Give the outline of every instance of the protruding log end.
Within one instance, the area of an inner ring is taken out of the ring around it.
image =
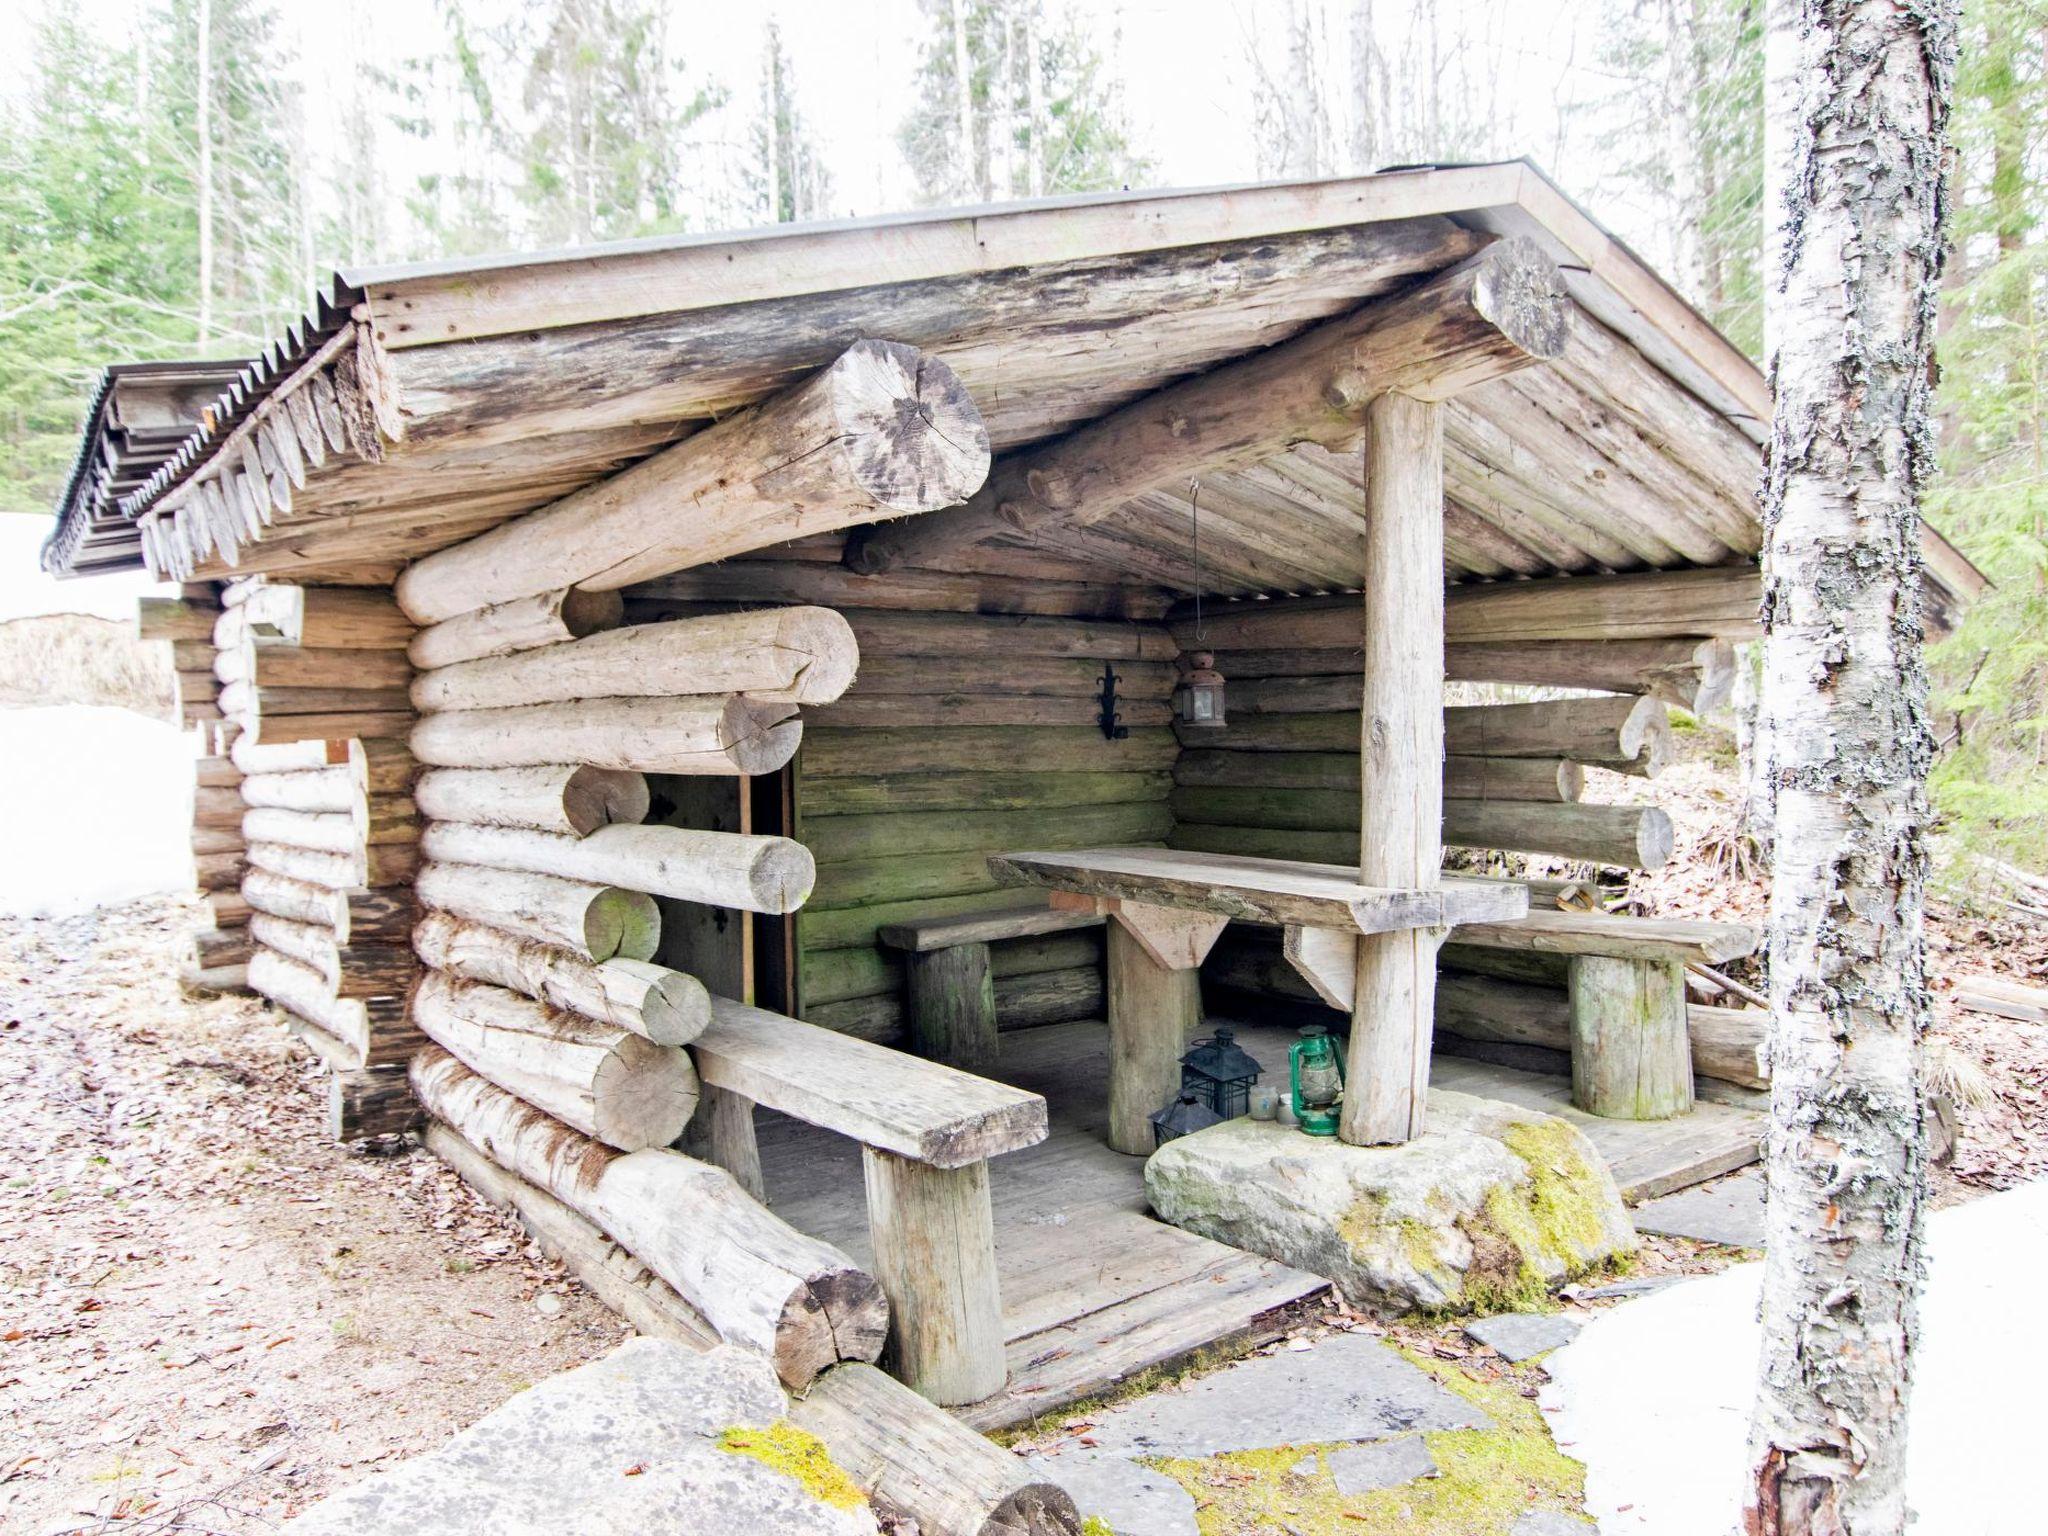
[[[777,1323],[773,1364],[779,1377],[792,1391],[802,1392],[826,1370],[843,1362],[871,1364],[880,1358],[889,1331],[890,1306],[876,1278],[851,1266],[812,1273],[790,1296]]]
[[[832,366],[835,415],[842,431],[841,448],[856,483],[883,506],[907,513],[932,511],[967,500],[987,478],[991,456],[987,428],[966,389],[944,363],[906,344],[868,339],[858,342]]]
[[[615,887],[602,887],[590,901],[584,912],[584,946],[593,962],[617,958],[650,962],[659,946],[661,920],[658,904],[650,894]]]
[[[787,838],[756,838],[747,873],[747,884],[756,904],[750,909],[766,913],[786,913],[798,910],[809,897],[816,880],[815,860],[810,850],[801,844]]]
[[[1518,236],[1497,241],[1473,260],[1472,301],[1475,309],[1532,359],[1549,360],[1561,356],[1568,338],[1572,303],[1557,266],[1528,237]]]
[[[645,776],[637,771],[605,769],[579,764],[571,769],[562,788],[562,815],[573,834],[584,837],[601,826],[615,824],[643,824],[651,807],[651,795]]]
[[[779,770],[793,758],[802,739],[802,722],[793,704],[733,695],[724,704],[718,732],[725,755],[736,773],[761,776]]]

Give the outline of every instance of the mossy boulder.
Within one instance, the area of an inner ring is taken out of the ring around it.
[[[285,1527],[290,1536],[603,1536],[876,1536],[878,1526],[864,1495],[815,1438],[783,1420],[788,1403],[768,1362],[730,1346],[703,1353],[669,1341],[644,1338],[628,1342],[609,1356],[531,1387],[436,1450],[342,1490]]]
[[[1432,1089],[1425,1136],[1399,1147],[1359,1148],[1272,1123],[1238,1119],[1171,1141],[1148,1160],[1145,1185],[1154,1211],[1174,1225],[1325,1277],[1353,1304],[1448,1313],[1525,1309],[1542,1304],[1554,1287],[1633,1252],[1636,1236],[1609,1170],[1586,1138],[1563,1119],[1498,1101]]]

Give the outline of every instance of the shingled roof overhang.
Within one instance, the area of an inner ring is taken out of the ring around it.
[[[316,316],[241,375],[215,412],[117,506],[151,568],[185,579],[259,571],[330,581],[383,582],[404,562],[591,484],[823,365],[862,335],[909,342],[945,359],[980,405],[999,454],[1047,439],[1165,385],[1283,340],[1448,265],[1491,237],[1527,236],[1555,261],[1580,312],[1566,357],[1475,390],[1452,406],[1446,428],[1447,577],[1462,580],[1725,563],[1753,558],[1761,542],[1754,493],[1770,403],[1762,373],[1657,276],[1526,161],[1409,168],[1345,180],[1093,196],[707,236],[658,238],[541,255],[342,271]],[[1241,595],[1344,590],[1355,584],[1360,501],[1355,460],[1308,446],[1204,479],[1204,575],[1211,591]],[[1188,588],[1185,496],[1143,496],[1057,551],[1133,582]],[[1926,544],[1938,615],[1982,588],[1982,576],[1931,529]]]

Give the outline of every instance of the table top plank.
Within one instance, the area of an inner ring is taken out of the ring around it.
[[[1526,888],[1511,883],[1448,878],[1436,889],[1397,890],[1361,885],[1354,869],[1295,861],[1145,847],[997,854],[989,859],[990,872],[1000,882],[1217,913],[1241,921],[1324,928],[1371,934],[1481,922],[1510,922],[1528,912]]]

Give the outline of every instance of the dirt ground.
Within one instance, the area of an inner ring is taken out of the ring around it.
[[[261,1532],[380,1463],[427,1449],[533,1382],[607,1352],[628,1330],[529,1248],[520,1229],[481,1203],[426,1152],[354,1156],[328,1141],[316,1071],[261,1007],[241,1000],[181,998],[172,955],[191,923],[183,902],[159,899],[63,920],[0,919],[0,1531],[26,1536],[63,1532]]]

